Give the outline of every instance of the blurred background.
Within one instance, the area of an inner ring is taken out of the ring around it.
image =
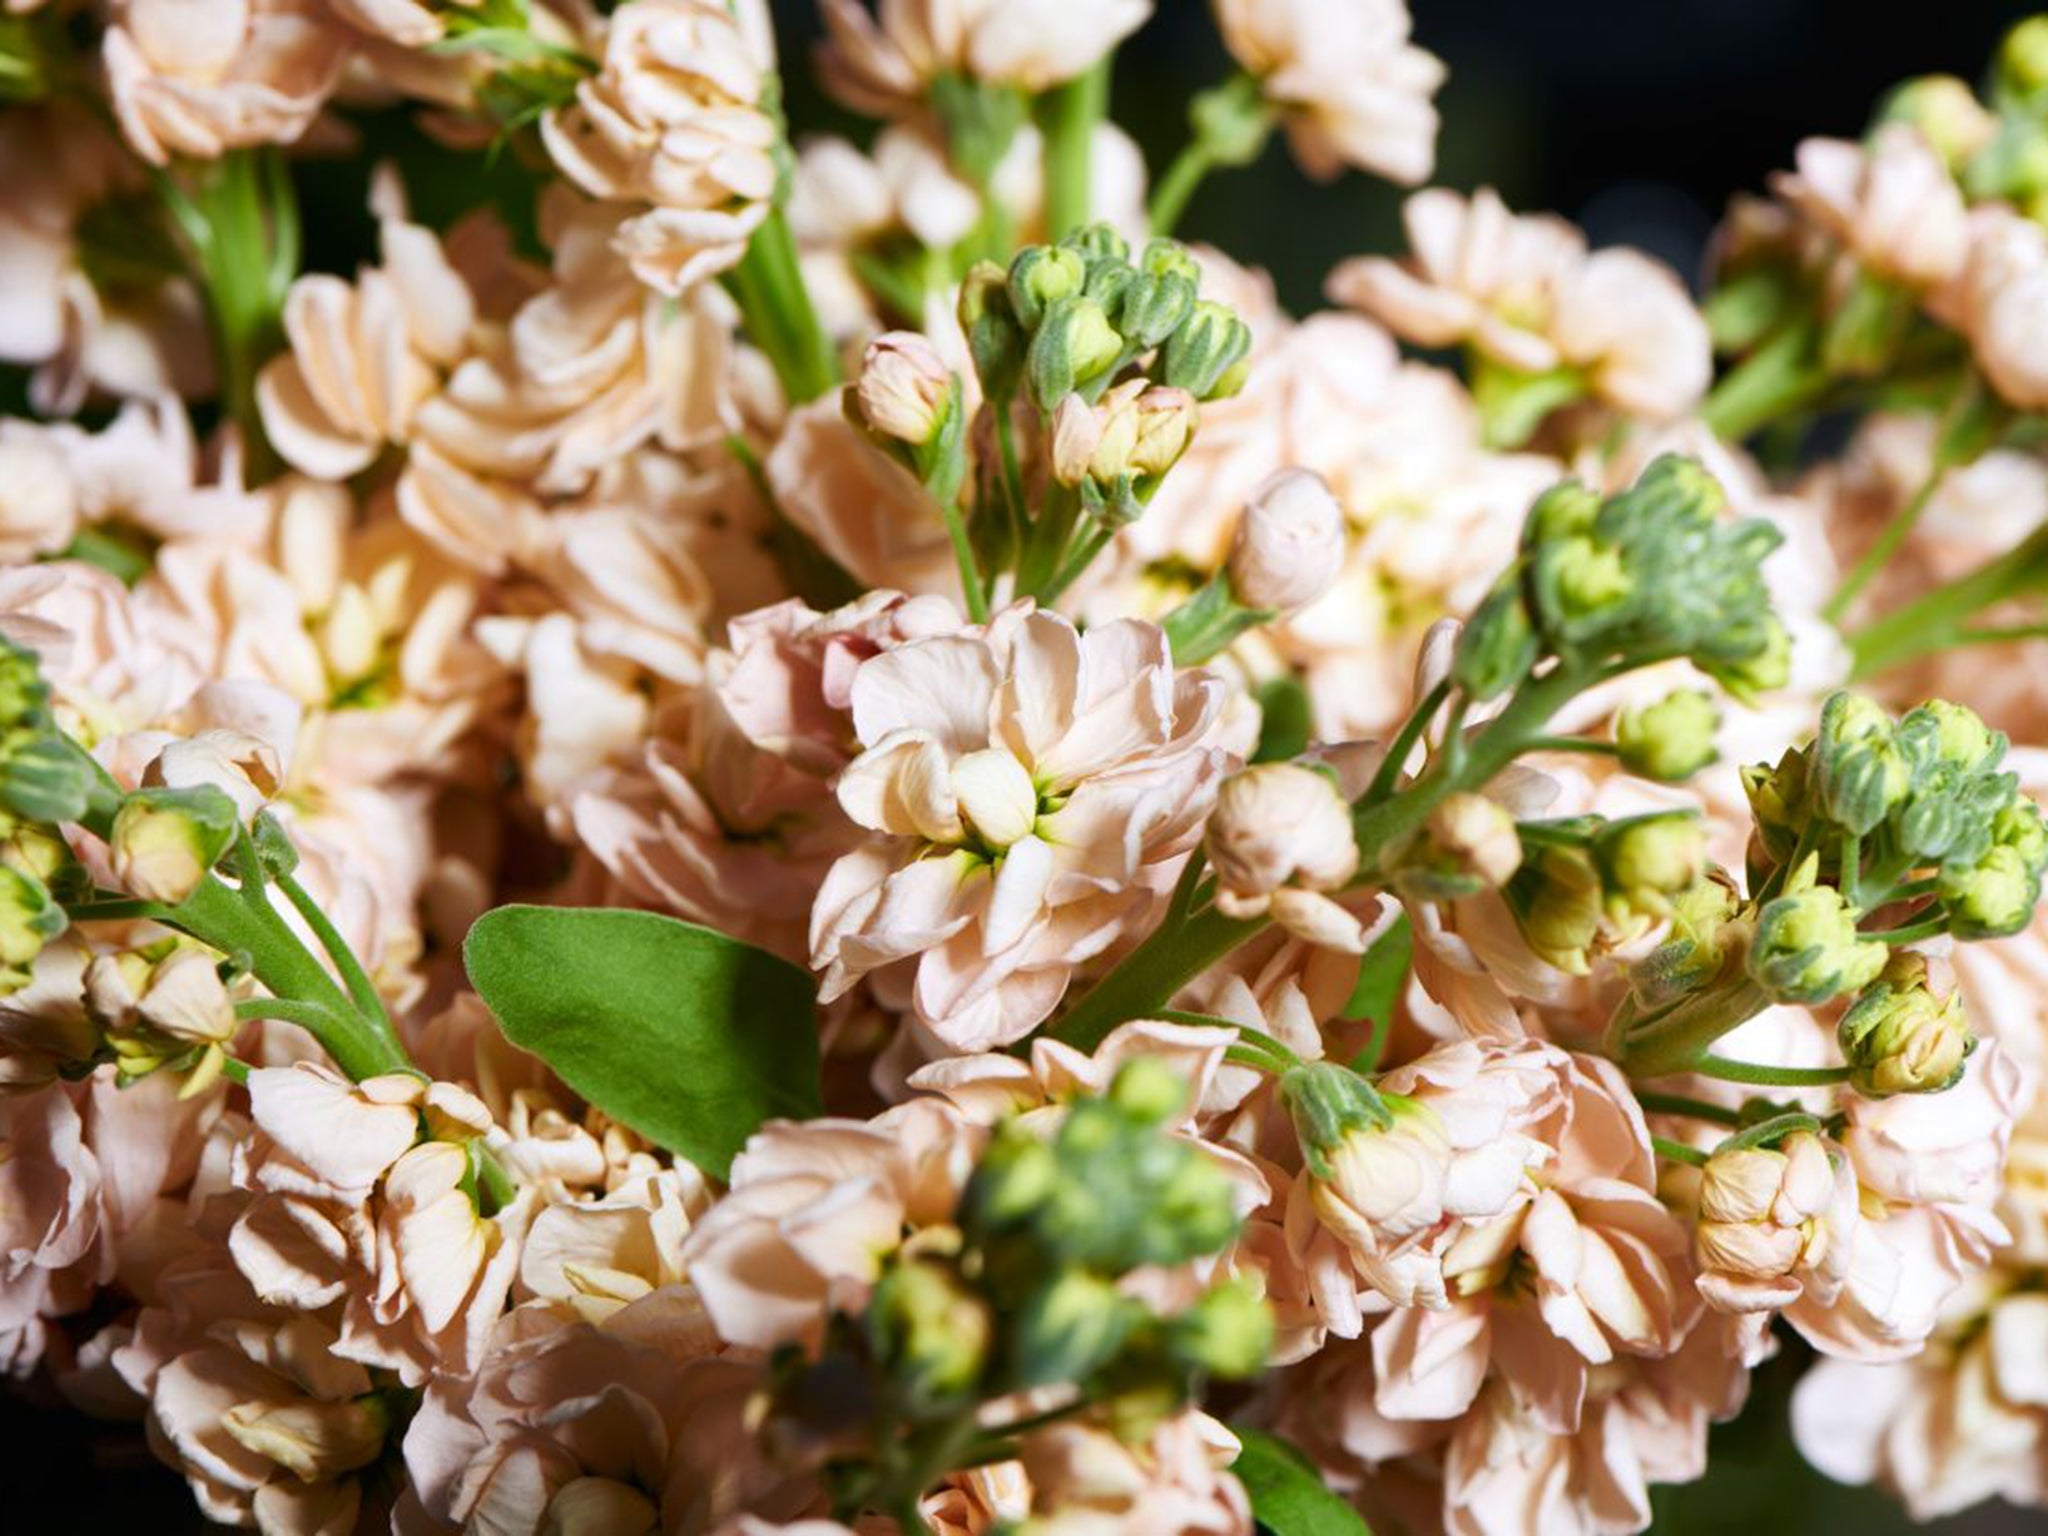
[[[1727,198],[1787,164],[1801,136],[1859,134],[1878,95],[1903,76],[1939,71],[1977,78],[2003,30],[2038,6],[1970,0],[1906,7],[1838,0],[1411,0],[1417,41],[1448,63],[1437,181],[1463,190],[1491,184],[1518,210],[1556,210],[1582,225],[1596,244],[1633,243],[1661,256],[1696,281],[1707,236]],[[182,1483],[155,1463],[133,1429],[91,1423],[54,1400],[0,1394],[0,1462],[7,1474],[0,1529],[10,1533],[181,1533],[205,1530]],[[1322,187],[1300,176],[1277,138],[1257,167],[1213,174],[1182,221],[1185,237],[1215,239],[1240,260],[1270,269],[1290,310],[1315,307],[1323,273],[1343,255],[1400,248],[1398,190],[1356,175]],[[1791,1352],[1759,1373],[1753,1411],[1717,1433],[1709,1482],[1666,1490],[1659,1498],[1658,1536],[1719,1536],[1732,1530],[1893,1536],[1916,1528],[1880,1497],[1827,1484],[1799,1464],[1783,1420],[1783,1395],[1805,1362]],[[1112,110],[1159,170],[1181,144],[1188,95],[1223,78],[1227,66],[1204,0],[1159,0],[1157,16],[1120,54]],[[793,66],[789,110],[799,132],[858,127],[819,97],[799,67],[817,33],[815,0],[772,0],[785,59]],[[358,234],[360,198],[308,197],[309,256],[317,267],[352,269],[356,239],[322,241],[323,215]],[[2048,1531],[2048,1516],[1989,1506],[1929,1529],[1951,1536],[2010,1536]],[[1335,12],[1352,0],[1320,0]]]

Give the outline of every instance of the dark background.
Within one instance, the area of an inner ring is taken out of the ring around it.
[[[1980,0],[1914,6],[1833,0],[1413,0],[1417,40],[1449,63],[1437,180],[1460,189],[1493,184],[1517,210],[1553,209],[1579,221],[1596,242],[1641,244],[1695,277],[1703,240],[1729,193],[1759,186],[1804,134],[1856,135],[1881,91],[1906,75],[1942,71],[1978,79],[2002,31],[2030,7]],[[177,1533],[203,1528],[181,1483],[153,1465],[135,1432],[89,1422],[52,1401],[0,1395],[0,1529],[10,1533]],[[1273,271],[1287,305],[1298,312],[1316,304],[1322,274],[1343,255],[1398,247],[1399,191],[1358,175],[1321,187],[1300,176],[1277,140],[1256,168],[1215,174],[1193,202],[1181,230]],[[1849,1530],[1872,1536],[1908,1528],[1878,1500],[1839,1498],[1792,1459],[1777,1402],[1795,1360],[1761,1373],[1759,1410],[1717,1437],[1712,1485],[1663,1494],[1657,1530],[1671,1536]],[[1159,171],[1179,146],[1187,95],[1223,76],[1228,64],[1201,0],[1160,0],[1158,16],[1119,56],[1114,109]],[[815,30],[813,0],[775,0],[797,127],[844,126],[803,84],[801,62]],[[1976,1536],[2047,1529],[2039,1515],[1987,1509],[1943,1528]],[[352,258],[314,247],[314,265],[349,269]],[[307,224],[314,239],[320,222],[317,198]],[[1334,15],[1348,0],[1324,0]]]

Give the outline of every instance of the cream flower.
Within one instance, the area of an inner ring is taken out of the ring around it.
[[[917,1017],[958,1050],[1014,1041],[1051,1013],[1077,964],[1099,953],[1141,921],[1198,835],[1228,753],[1219,745],[1222,686],[1204,672],[1175,673],[1162,632],[1131,620],[1080,632],[1064,619],[1020,604],[1001,613],[986,629],[902,645],[863,665],[850,688],[854,727],[865,750],[841,775],[837,794],[849,817],[878,835],[834,865],[812,911],[812,958],[827,1000],[842,995],[864,974],[914,958]]]
[[[148,162],[163,166],[173,153],[210,160],[231,149],[298,140],[319,112],[349,59],[346,35],[335,28],[324,6],[305,0],[126,0],[117,8],[102,45],[114,110],[130,143]]]
[[[772,65],[749,30],[719,0],[629,0],[608,18],[601,70],[577,85],[575,102],[542,118],[542,135],[551,156],[569,178],[597,198],[653,207],[620,223],[614,241],[640,280],[666,294],[678,294],[739,261],[754,230],[766,218],[777,178],[772,154],[777,128],[761,108],[765,71]]]
[[[1958,275],[1968,255],[1969,234],[1962,194],[1943,159],[1914,128],[1896,123],[1881,130],[1869,146],[1837,139],[1807,139],[1796,150],[1797,173],[1775,177],[1774,190],[1850,251],[1860,265],[1873,274],[1915,289],[1943,286]]]
[[[1484,189],[1469,198],[1433,188],[1410,198],[1403,212],[1413,254],[1403,263],[1380,257],[1355,258],[1332,271],[1328,286],[1332,298],[1367,311],[1402,336],[1423,346],[1470,345],[1486,358],[1524,374],[1566,367],[1579,371],[1595,396],[1623,411],[1658,419],[1681,415],[1695,403],[1711,378],[1711,357],[1705,324],[1673,273],[1640,253],[1617,249],[1588,254],[1580,232],[1557,217],[1512,215],[1494,192]]]
[[[1698,1285],[1709,1303],[1725,1311],[1758,1311],[1790,1305],[1809,1292],[1824,1306],[1841,1286],[1856,1233],[1856,1186],[1846,1158],[1809,1133],[1791,1135],[1776,1149],[1751,1148],[1713,1154],[1703,1170],[1694,1250],[1701,1269]]]
[[[1143,23],[1152,12],[1151,0],[1116,0],[1091,8],[1077,8],[1057,0],[1023,0],[1002,5],[983,0],[936,0],[920,5],[883,4],[877,17],[857,0],[825,0],[822,11],[828,37],[818,65],[826,87],[850,107],[876,116],[899,117],[916,110],[936,77],[951,71],[985,83],[1014,86],[1034,94],[1080,75]]]
[[[950,1223],[987,1133],[938,1101],[921,1099],[885,1112],[871,1121],[831,1120],[771,1124],[752,1138],[732,1166],[730,1193],[703,1216],[684,1243],[682,1259],[719,1336],[736,1345],[765,1350],[793,1342],[815,1345],[831,1309],[857,1311],[885,1261],[911,1232]]]
[[[1313,0],[1213,0],[1227,48],[1242,67],[1258,78],[1262,97],[1280,115],[1296,159],[1309,174],[1327,180],[1348,164],[1410,186],[1427,180],[1434,164],[1438,117],[1432,98],[1447,74],[1441,61],[1410,42],[1411,23],[1406,0],[1365,0],[1334,10]]]
[[[1166,1420],[1135,1445],[1081,1422],[1057,1424],[1024,1437],[1018,1454],[1033,1491],[1031,1529],[1052,1536],[1079,1536],[1106,1530],[1172,1532],[1184,1536],[1251,1536],[1253,1522],[1247,1493],[1226,1469],[1239,1453],[1239,1442],[1222,1423],[1198,1411],[1190,1410]]]
[[[2043,339],[2048,337],[2048,238],[2037,225],[2001,204],[1986,204],[1971,212],[1969,256],[1955,284],[1931,297],[1929,306],[1939,317],[1956,326],[1969,341],[1976,365],[2004,401],[2021,410],[2037,410],[2048,404],[2048,367],[2043,367]]]

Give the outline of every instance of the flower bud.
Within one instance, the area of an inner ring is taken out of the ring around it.
[[[1677,782],[1689,777],[1715,760],[1720,714],[1710,694],[1700,690],[1679,690],[1658,701],[1625,709],[1617,720],[1615,735],[1619,761],[1630,773],[1665,782]]]
[[[1788,748],[1775,767],[1759,764],[1745,765],[1740,776],[1757,832],[1771,858],[1782,860],[1790,854],[1809,815],[1808,796],[1811,763],[1806,751]]]
[[[1196,282],[1175,272],[1160,275],[1138,274],[1124,288],[1117,311],[1117,326],[1135,347],[1146,349],[1158,346],[1176,331],[1189,316],[1196,302]]]
[[[1510,569],[1480,603],[1460,633],[1452,661],[1452,680],[1477,702],[1487,702],[1503,694],[1526,677],[1538,658],[1539,646],[1522,591],[1520,566]]]
[[[1187,1110],[1188,1090],[1187,1081],[1162,1060],[1140,1056],[1127,1061],[1118,1071],[1109,1088],[1108,1101],[1128,1118],[1140,1125],[1162,1127],[1171,1124]]]
[[[2009,744],[2003,733],[1991,730],[1974,710],[1942,699],[1933,699],[1915,708],[1900,722],[1899,734],[1927,732],[1934,757],[1941,763],[1966,773],[1988,770],[2002,760]]]
[[[1007,289],[1014,314],[1026,330],[1035,329],[1053,304],[1081,292],[1089,272],[1081,254],[1063,247],[1035,246],[1024,249],[1013,259],[1007,277]]]
[[[1792,642],[1790,632],[1775,614],[1764,613],[1756,620],[1757,644],[1735,656],[1693,656],[1696,665],[1740,702],[1753,705],[1760,696],[1785,688],[1791,679]]]
[[[1227,566],[1232,592],[1243,606],[1285,613],[1305,606],[1327,593],[1342,572],[1346,528],[1342,511],[1322,477],[1308,470],[1283,469],[1269,476],[1250,496],[1237,524]]]
[[[1314,891],[1341,887],[1357,869],[1358,851],[1352,833],[1350,808],[1329,775],[1292,762],[1252,766],[1224,779],[1209,819],[1205,845],[1219,885],[1219,900],[1245,903],[1292,883]]]
[[[1859,1092],[1874,1098],[1895,1094],[1943,1091],[1958,1081],[1977,1042],[1967,1023],[1963,1000],[1943,965],[1915,952],[1893,954],[1878,981],[1861,995],[1838,1024],[1838,1043],[1852,1070],[1852,1082]]]
[[[1211,1287],[1192,1306],[1168,1321],[1168,1347],[1175,1359],[1194,1372],[1227,1380],[1244,1380],[1256,1375],[1265,1366],[1272,1347],[1275,1329],[1273,1311],[1261,1295],[1241,1279],[1227,1279]]]
[[[123,889],[142,899],[176,905],[193,893],[234,839],[236,807],[226,793],[210,785],[178,789],[164,788],[141,789],[127,796],[115,817],[108,839],[114,876]]]
[[[1397,890],[1410,899],[1439,902],[1459,899],[1504,886],[1520,866],[1523,850],[1514,818],[1496,802],[1476,793],[1458,792],[1450,795],[1432,811],[1422,829],[1393,856],[1392,873]]]
[[[1991,828],[1992,845],[2011,849],[2029,869],[2039,870],[2048,865],[2048,826],[2039,807],[2031,799],[2017,795],[1994,817]]]
[[[1028,1299],[1017,1321],[1016,1354],[1021,1384],[1031,1386],[1083,1381],[1116,1356],[1143,1312],[1109,1281],[1076,1269],[1067,1269]]]
[[[1240,368],[1251,348],[1250,328],[1228,307],[1213,301],[1199,301],[1161,348],[1158,375],[1168,385],[1187,390],[1199,400],[1222,398],[1234,393],[1243,380]]]
[[[1590,857],[1580,849],[1552,846],[1537,851],[1506,888],[1510,908],[1525,942],[1539,959],[1560,970],[1577,975],[1589,974],[1592,948],[1598,936],[1604,913],[1602,880]]]
[[[2008,936],[2027,926],[2041,893],[2042,870],[2030,867],[2015,847],[1993,846],[1979,863],[1965,868],[1945,866],[1939,871],[1937,890],[1949,918],[1951,932],[1960,939],[1970,940]]]
[[[1834,886],[1816,886],[1817,859],[1810,855],[1786,883],[1785,893],[1766,903],[1758,915],[1755,937],[1746,962],[1751,978],[1776,1002],[1815,1004],[1862,988],[1878,977],[1889,954],[1884,942],[1862,937],[1856,930],[1857,915]]]
[[[1141,255],[1139,264],[1143,272],[1156,276],[1174,275],[1184,279],[1190,284],[1199,287],[1202,276],[1200,264],[1182,243],[1168,238],[1161,237],[1150,240]]]
[[[1078,385],[1090,381],[1109,368],[1122,353],[1123,339],[1111,326],[1102,306],[1090,298],[1059,299],[1048,311],[1030,343],[1025,365],[1033,397],[1042,410],[1049,411]]]
[[[1382,1116],[1378,1124],[1359,1113],[1326,1113],[1304,1089],[1313,1081],[1317,1094],[1331,1086],[1328,1073],[1307,1080],[1309,1069],[1297,1069],[1282,1079],[1282,1095],[1292,1114],[1309,1171],[1311,1203],[1320,1220],[1356,1252],[1370,1256],[1441,1222],[1452,1156],[1448,1135],[1436,1112],[1420,1101],[1400,1096],[1373,1096]]]
[[[878,434],[919,448],[936,438],[954,401],[955,381],[937,352],[922,335],[898,331],[880,335],[868,344],[854,390],[861,419]]]
[[[1576,535],[1555,541],[1537,552],[1536,587],[1545,618],[1560,635],[1571,638],[1596,631],[1603,622],[1623,609],[1633,594],[1635,585],[1627,570],[1621,548]]]
[[[36,877],[12,867],[0,865],[0,996],[10,995],[31,982],[34,963],[48,942],[62,932],[68,923],[65,912]]]
[[[941,1404],[969,1394],[980,1376],[988,1356],[994,1326],[986,1304],[964,1287],[948,1265],[912,1258],[887,1269],[876,1285],[863,1320],[874,1353],[891,1377],[917,1404]]]
[[[1669,905],[1670,926],[1665,941],[1630,968],[1630,986],[1644,1007],[1655,1007],[1706,985],[1718,975],[1735,938],[1741,937],[1733,920],[1742,903],[1731,875],[1711,867],[1702,880],[1672,898]]]
[[[1694,1237],[1699,1266],[1713,1277],[1745,1282],[1782,1280],[1798,1270],[1818,1267],[1826,1257],[1831,1235],[1827,1218],[1836,1197],[1836,1172],[1825,1143],[1811,1132],[1794,1132],[1777,1149],[1738,1147],[1714,1152],[1701,1172],[1699,1224]],[[1701,1287],[1717,1303],[1730,1296],[1730,1290],[1709,1284]]]
[[[1861,696],[1839,691],[1824,704],[1813,753],[1814,783],[1823,815],[1859,836],[1873,831],[1905,798],[1912,785],[1912,770],[1899,746],[1891,717],[1879,704]]]
[[[1697,815],[1687,812],[1670,812],[1631,818],[1609,824],[1595,838],[1596,853],[1610,889],[1639,903],[1665,909],[1665,900],[1698,884],[1706,870],[1706,840]]]
[[[1995,65],[1997,81],[2002,89],[2022,98],[2030,96],[2048,85],[2048,16],[2036,15],[2022,20],[2009,31],[2001,43]]]
[[[985,396],[993,401],[1005,400],[1013,393],[1022,370],[1025,353],[1024,333],[1011,308],[1004,269],[992,262],[981,261],[971,268],[961,286],[958,315],[976,372],[982,382]]]
[[[1998,129],[1997,117],[1987,111],[1967,83],[1953,75],[1935,74],[1908,79],[1892,91],[1881,109],[1879,121],[1909,123],[1932,146],[1952,171],[1957,171],[1992,140]]]
[[[1106,222],[1097,221],[1082,226],[1065,235],[1060,242],[1061,248],[1075,252],[1087,263],[1091,271],[1099,265],[1125,265],[1128,261],[1130,247],[1114,227]]]

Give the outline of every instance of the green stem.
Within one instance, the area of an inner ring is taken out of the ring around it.
[[[396,1044],[396,1038],[379,992],[350,947],[320,907],[289,872],[275,876],[275,883],[315,936],[332,961],[357,1009]]]
[[[1190,140],[1180,151],[1154,189],[1148,205],[1148,221],[1154,237],[1171,237],[1194,192],[1217,163],[1213,150],[1206,140],[1198,136]]]
[[[1255,1028],[1221,1016],[1185,1010],[1167,1008],[1154,1011],[1152,1017],[1161,1021],[1199,1027],[1232,1030],[1245,1043],[1284,1067],[1289,1068],[1301,1065],[1299,1057],[1281,1041]]]
[[[171,910],[164,919],[215,949],[243,963],[278,1001],[315,1005],[326,1015],[315,1023],[311,1014],[301,1021],[345,1073],[355,1080],[410,1069],[410,1063],[395,1041],[361,1013],[330,972],[309,952],[273,907],[252,905],[226,884],[210,875],[188,899]]]
[[[1112,52],[1083,74],[1042,96],[1037,109],[1043,141],[1046,234],[1054,241],[1089,221],[1091,206],[1091,172],[1094,131],[1107,112]]]
[[[1832,1086],[1849,1080],[1850,1070],[1847,1066],[1814,1068],[1777,1067],[1724,1058],[1709,1052],[1699,1057],[1692,1069],[1698,1074],[1745,1085],[1790,1088]]]
[[[282,342],[281,319],[284,294],[297,270],[298,219],[289,176],[269,163],[277,150],[237,150],[224,155],[202,175],[190,198],[180,197],[177,208],[205,295],[216,346],[222,412],[237,427],[246,457],[245,476],[253,485],[271,477],[280,466],[262,428],[254,390],[260,367]]]
[[[1651,1136],[1651,1143],[1655,1154],[1668,1160],[1681,1162],[1697,1167],[1704,1167],[1710,1154],[1698,1148],[1657,1136]]]
[[[1717,1040],[1768,1007],[1768,999],[1746,975],[1730,985],[1711,988],[1690,998],[1654,1025],[1625,1043],[1620,1062],[1630,1077],[1653,1077],[1694,1070],[1700,1057]]]
[[[1744,1121],[1739,1111],[1686,1096],[1637,1090],[1634,1095],[1642,1109],[1648,1113],[1687,1117],[1733,1128],[1739,1127]]]
[[[235,1017],[239,1020],[274,1019],[296,1024],[320,1038],[336,1029],[336,1018],[332,1010],[323,1003],[275,997],[261,997],[243,1000],[234,1004]]]
[[[1888,521],[1877,537],[1836,589],[1822,610],[1823,617],[1837,624],[1866,587],[1889,562],[1908,538],[1922,516],[1950,466],[1948,460],[1938,457],[1913,495]]]
[[[1853,658],[1852,681],[1863,680],[1916,657],[1947,648],[1968,635],[1967,622],[1980,612],[2007,599],[2048,586],[2048,525],[2041,527],[2008,552],[1849,634]]]
[[[1118,1025],[1134,1018],[1153,1017],[1185,984],[1268,924],[1265,917],[1237,919],[1212,907],[1197,913],[1180,926],[1159,928],[1104,977],[1048,1033],[1050,1037],[1082,1050],[1093,1050]]]
[[[1817,1134],[1823,1130],[1823,1123],[1813,1115],[1795,1111],[1775,1116],[1757,1124],[1725,1140],[1716,1151],[1732,1151],[1764,1146],[1794,1133],[1802,1131]]]
[[[1528,750],[1532,752],[1573,753],[1603,756],[1618,756],[1619,748],[1615,743],[1579,737],[1563,737],[1551,735],[1541,735],[1530,740]]]
[[[945,498],[939,505],[953,549],[968,616],[976,624],[986,623],[989,613],[986,591],[973,549],[965,518],[957,502]]]
[[[1810,326],[1793,326],[1767,342],[1717,382],[1700,409],[1701,419],[1722,439],[1737,443],[1767,424],[1814,401],[1827,387],[1830,377],[1813,355],[1814,337]]]
[[[770,361],[792,406],[819,398],[841,382],[838,357],[817,316],[799,267],[797,249],[782,207],[776,207],[755,232],[740,263],[727,276],[726,285],[740,307],[743,328]]]
[[[1388,748],[1361,802],[1363,808],[1375,806],[1389,797],[1394,791],[1408,759],[1430,722],[1450,696],[1451,680],[1447,677],[1438,682],[1411,713]]]

